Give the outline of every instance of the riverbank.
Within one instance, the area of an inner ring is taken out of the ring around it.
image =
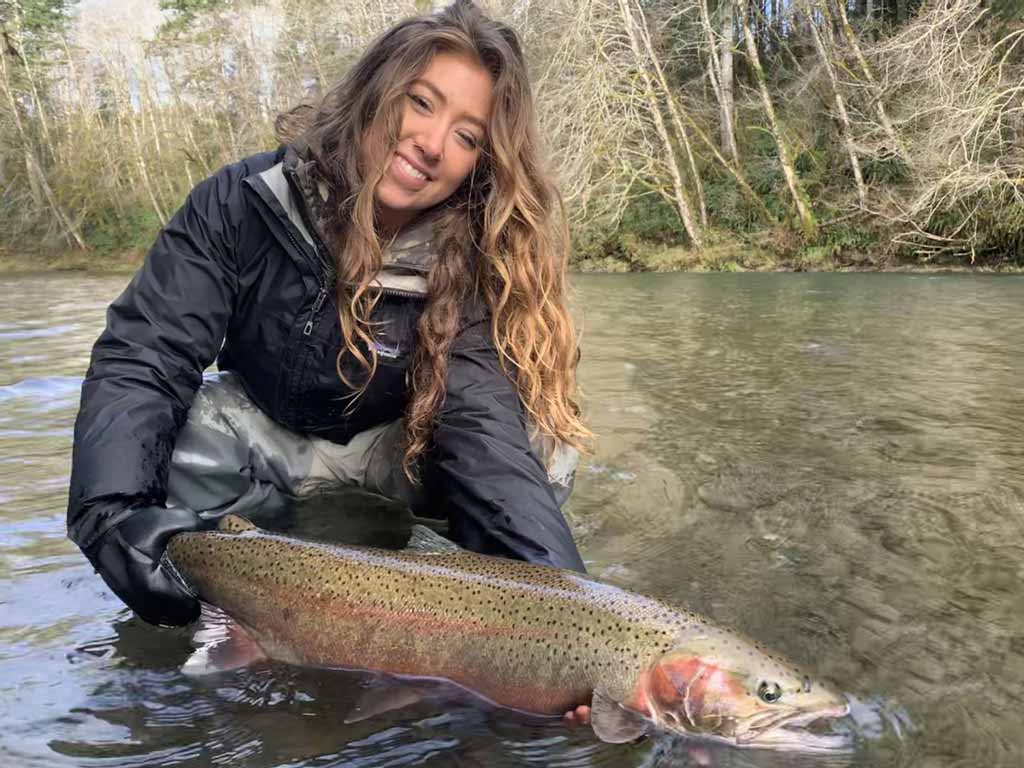
[[[0,274],[78,271],[93,273],[132,273],[140,266],[145,255],[145,251],[128,251],[112,253],[102,253],[78,250],[48,251],[15,254],[0,250]]]
[[[974,257],[947,253],[929,258],[919,255],[907,247],[894,247],[891,232],[872,227],[870,222],[855,223],[836,220],[837,226],[824,229],[815,245],[807,245],[798,234],[783,226],[744,233],[709,230],[703,248],[695,249],[671,240],[670,230],[652,228],[653,237],[625,229],[593,238],[581,237],[575,242],[573,270],[583,272],[892,272],[1024,273],[1024,251],[991,249]]]
[[[570,265],[571,271],[584,273],[689,272],[705,273],[712,272],[927,272],[1024,274],[1024,256],[1007,255],[1003,260],[991,259],[977,263],[937,262],[889,254],[881,255],[862,254],[828,246],[805,247],[782,252],[761,246],[737,242],[713,245],[700,250],[643,241],[631,241],[628,248],[609,253],[588,252]],[[141,264],[146,251],[136,250],[103,253],[92,251],[64,250],[17,254],[0,251],[0,274],[76,271],[102,274],[133,273]]]
[[[849,272],[938,273],[995,273],[1024,274],[1024,259],[989,260],[973,264],[950,261],[934,261],[905,257],[856,253],[822,247],[805,248],[796,252],[778,253],[752,246],[739,248],[735,245],[711,247],[696,251],[684,247],[644,244],[628,258],[602,256],[581,258],[572,265],[572,271],[590,273],[669,272],[724,273],[753,272]]]

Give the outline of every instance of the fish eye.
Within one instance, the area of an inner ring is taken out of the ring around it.
[[[775,703],[782,697],[782,691],[780,687],[777,683],[762,681],[759,686],[757,693],[759,698],[766,703]]]
[[[812,684],[809,676],[804,676],[802,682],[802,690],[806,693],[810,693],[812,688]]]

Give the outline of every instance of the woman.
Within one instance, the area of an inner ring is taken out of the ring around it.
[[[407,19],[382,36],[307,118],[299,137],[281,149],[230,165],[196,187],[147,255],[144,265],[109,311],[105,330],[95,345],[76,424],[68,519],[69,533],[117,595],[149,623],[183,625],[198,616],[198,603],[159,567],[166,541],[177,532],[204,527],[222,514],[273,506],[283,499],[354,484],[448,516],[451,538],[473,550],[583,570],[560,507],[568,492],[576,448],[589,436],[571,399],[578,351],[564,300],[565,228],[557,197],[538,166],[533,110],[525,66],[516,35],[463,0],[438,15]],[[220,373],[203,379],[203,371],[216,359]]]

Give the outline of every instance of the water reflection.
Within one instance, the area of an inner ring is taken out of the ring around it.
[[[270,665],[203,680],[188,679],[177,671],[192,647],[185,631],[155,630],[130,617],[63,535],[71,431],[80,381],[107,302],[119,291],[124,279],[69,276],[0,278],[0,609],[0,751],[5,765],[277,765],[826,766],[1017,766],[1024,760],[1024,738],[1018,725],[1024,691],[1024,414],[1021,304],[1024,280],[892,276],[642,275],[581,277],[576,284],[586,311],[581,376],[601,448],[581,469],[570,513],[592,573],[690,606],[775,646],[854,696],[854,715],[844,724],[859,740],[853,755],[783,755],[666,739],[616,746],[600,744],[589,734],[456,701],[415,707],[346,726],[341,722],[367,681],[362,675]],[[367,507],[355,520],[304,508],[282,523],[315,535],[376,540],[388,536],[384,509]]]

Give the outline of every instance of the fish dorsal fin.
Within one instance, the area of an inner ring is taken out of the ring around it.
[[[411,534],[406,548],[421,554],[450,554],[462,550],[459,546],[422,524],[414,524],[411,528]]]
[[[593,693],[591,708],[591,721],[594,732],[601,741],[608,743],[623,743],[632,741],[643,735],[646,729],[646,721],[639,713],[624,707],[598,688]]]
[[[245,518],[233,514],[229,514],[220,519],[218,526],[218,531],[226,533],[239,533],[258,530],[257,526]]]

